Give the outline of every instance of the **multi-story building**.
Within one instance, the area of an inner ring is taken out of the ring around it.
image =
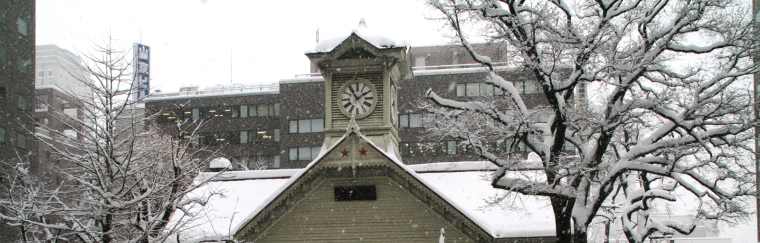
[[[64,166],[55,151],[70,151],[70,148],[65,148],[63,144],[69,141],[79,139],[78,135],[81,129],[83,116],[82,109],[83,103],[81,98],[71,96],[68,92],[57,86],[47,85],[45,86],[37,86],[35,94],[36,98],[35,113],[34,117],[36,122],[35,135],[38,139],[37,150],[37,159],[31,163],[31,170],[42,179],[44,184],[48,184],[54,186],[59,184],[65,176],[55,173],[54,167],[60,168]]]
[[[77,97],[92,97],[92,92],[91,87],[89,87],[86,80],[90,80],[87,73],[83,71],[81,58],[77,55],[68,50],[59,47],[55,45],[41,45],[36,46],[35,65],[35,82],[36,86],[54,86],[71,95]]]
[[[35,1],[25,1],[0,1],[0,110],[4,115],[0,117],[0,143],[4,145],[0,149],[0,157],[5,158],[14,158],[18,155],[25,156],[32,154],[33,148],[30,133],[33,129],[31,116],[33,111],[34,103],[33,95],[34,91],[34,78],[33,74],[35,50]]]
[[[34,105],[34,83],[35,29],[35,1],[29,0],[14,0],[12,1],[0,1],[0,113],[4,114],[0,118],[0,159],[7,161],[16,158],[29,159],[33,158],[35,149],[30,131],[34,130],[32,117]],[[10,242],[16,239],[17,230],[0,222],[0,241]]]
[[[152,94],[146,101],[146,111],[157,116],[159,125],[167,129],[176,127],[175,123],[181,121],[204,122],[199,134],[193,138],[196,145],[217,148],[221,154],[231,159],[235,167],[260,168],[299,168],[304,166],[318,155],[324,140],[325,114],[324,80],[312,64],[312,73],[281,80],[276,84],[251,86],[240,84],[212,86],[200,91],[197,86],[184,87],[178,92],[162,92]],[[432,161],[462,161],[479,160],[478,156],[454,140],[441,140],[425,135],[425,127],[434,124],[426,118],[425,110],[420,105],[428,88],[442,96],[464,100],[482,96],[505,95],[499,90],[482,82],[487,74],[486,69],[476,63],[463,48],[452,46],[411,47],[410,54],[413,63],[414,77],[400,83],[398,90],[398,128],[400,140],[400,152],[405,164],[428,163]],[[496,55],[503,52],[498,44],[477,45],[478,51],[491,55],[497,62],[499,72],[514,81],[531,107],[547,103],[539,93],[538,83],[526,73],[510,66],[506,57]],[[493,145],[505,149],[504,142],[495,140]]]
[[[82,128],[83,106],[92,96],[91,78],[88,73],[84,71],[82,59],[76,54],[55,45],[40,45],[36,47],[35,64],[35,84],[36,88],[35,95],[36,101],[34,118],[36,122],[35,133],[37,139],[37,157],[32,164],[32,171],[40,177],[45,184],[58,185],[63,176],[54,172],[51,167],[62,167],[59,157],[54,151],[65,151],[62,144],[74,139],[78,139],[78,134]]]

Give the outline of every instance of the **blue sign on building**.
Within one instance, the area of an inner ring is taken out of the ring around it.
[[[149,95],[150,85],[149,86],[150,78],[150,47],[139,43],[134,43],[134,67],[135,79],[133,80],[134,96],[134,101],[140,102]]]

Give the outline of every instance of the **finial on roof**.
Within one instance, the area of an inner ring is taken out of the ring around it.
[[[353,133],[360,134],[361,134],[360,131],[358,124],[356,122],[354,115],[352,115],[348,125],[346,129],[346,135]]]
[[[359,26],[360,27],[364,27],[366,28],[367,26],[364,18],[363,17],[360,19]]]

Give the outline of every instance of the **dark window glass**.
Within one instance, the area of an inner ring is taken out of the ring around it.
[[[0,47],[0,65],[4,65],[7,61],[6,53],[6,49],[2,47]]]
[[[0,7],[0,23],[5,24],[7,20],[7,15],[6,10],[2,7]]]
[[[373,184],[368,186],[356,186],[338,187],[334,187],[334,193],[335,201],[346,201],[369,200],[377,200],[376,188]]]

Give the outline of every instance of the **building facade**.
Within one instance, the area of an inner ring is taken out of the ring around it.
[[[88,86],[89,75],[83,71],[81,58],[77,55],[68,50],[62,48],[55,45],[40,45],[36,46],[35,65],[35,82],[36,86],[55,86],[72,96],[79,97],[92,97],[91,87]]]
[[[154,93],[144,101],[148,114],[155,114],[158,125],[169,131],[178,122],[204,122],[196,137],[190,138],[199,146],[208,146],[229,157],[236,168],[252,169],[265,168],[301,168],[317,156],[324,140],[324,130],[327,122],[324,91],[326,81],[316,70],[316,66],[312,64],[312,73],[281,80],[277,83],[266,85],[250,85],[237,84],[212,86],[202,90],[195,86],[184,87],[178,92],[164,92]],[[410,63],[413,67],[413,77],[399,82],[394,91],[398,97],[396,126],[400,138],[399,149],[405,164],[428,163],[432,161],[466,161],[479,160],[478,156],[455,140],[441,140],[425,135],[425,127],[433,125],[420,104],[426,102],[424,96],[427,90],[431,89],[441,96],[465,100],[488,96],[497,96],[505,94],[482,82],[488,72],[474,61],[462,47],[448,46],[432,46],[428,47],[411,47],[410,52]],[[525,72],[509,67],[508,60],[496,54],[505,51],[497,44],[477,45],[478,51],[497,57],[500,73],[513,80],[529,102],[530,108],[547,103],[539,93],[538,83]],[[495,141],[493,146],[506,147],[503,141]]]
[[[0,1],[0,113],[4,114],[0,118],[0,158],[6,161],[19,158],[26,160],[34,158],[35,144],[32,140],[31,131],[33,131],[34,84],[35,28],[35,0],[10,0],[8,1]],[[12,241],[16,239],[17,230],[0,222],[0,241]]]
[[[0,105],[0,112],[6,115],[0,117],[0,143],[4,144],[0,150],[1,158],[14,158],[18,154],[27,157],[33,150],[33,145],[29,131],[33,130],[31,115],[33,111],[34,103],[33,95],[34,91],[34,78],[33,74],[34,66],[33,59],[35,55],[35,1],[19,0],[13,1],[3,1],[0,5],[0,41]]]
[[[68,141],[80,139],[78,135],[82,132],[83,108],[83,103],[80,98],[69,95],[69,93],[56,86],[37,86],[35,93],[36,100],[35,107],[35,136],[37,139],[37,157],[31,164],[31,169],[42,181],[46,185],[55,186],[60,185],[65,176],[55,172],[54,168],[63,168],[67,166],[61,160],[55,151],[71,151],[71,146],[64,146]]]

